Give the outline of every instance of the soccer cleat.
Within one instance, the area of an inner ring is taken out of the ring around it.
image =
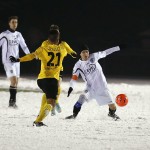
[[[33,125],[34,126],[39,127],[44,126],[48,126],[46,125],[42,122],[35,122],[34,120]]]
[[[78,116],[74,114],[72,115],[68,116],[64,119],[74,119]]]
[[[12,107],[16,109],[18,108],[18,107],[15,103]]]
[[[56,115],[55,109],[56,108],[52,109],[51,113],[51,117],[52,116]]]
[[[64,119],[74,119],[76,118],[72,115],[68,116]]]
[[[55,106],[55,110],[56,109],[58,113],[62,113],[60,112],[62,111],[60,106],[58,102]]]
[[[17,103],[12,100],[10,100],[9,103],[9,107],[15,108],[19,107],[15,104]]]
[[[121,118],[115,114],[116,113],[112,114],[108,113],[108,116],[113,118],[115,121],[119,119]]]
[[[52,109],[52,111],[51,111],[51,116],[53,116],[56,115],[56,111],[59,113],[61,113],[62,110],[61,110],[61,108],[58,102],[55,106],[54,109]],[[57,110],[55,111],[55,110]]]

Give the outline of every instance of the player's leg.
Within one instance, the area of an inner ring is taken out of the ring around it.
[[[113,104],[108,104],[109,108],[109,111],[108,116],[114,118],[115,120],[120,119],[119,116],[116,115],[116,107],[115,103],[111,103]]]
[[[14,62],[14,64],[10,63],[5,63],[4,66],[4,68],[6,72],[7,78],[9,78],[10,82],[9,92],[10,92],[9,106],[12,107],[16,107],[16,97],[17,91],[18,79],[20,75],[20,63],[15,64]]]
[[[109,111],[108,116],[114,118],[115,119],[119,119],[119,117],[115,114],[116,110],[116,106],[113,99],[111,94],[109,90],[110,89],[104,89],[103,91],[99,89],[99,90],[96,91],[101,91],[101,93],[96,92],[93,94],[95,99],[96,99],[97,103],[101,106],[102,105],[108,105],[109,107]]]
[[[16,98],[17,90],[17,86],[18,80],[16,76],[12,76],[11,78],[10,76],[10,85],[9,89],[10,95],[9,104],[10,108],[12,105],[12,107],[16,106]]]
[[[111,103],[108,104],[109,108],[109,111],[108,116],[114,118],[115,120],[120,119],[119,116],[116,115],[116,109],[117,109],[111,94],[109,91],[110,90],[108,90],[106,95],[111,102]]]
[[[51,114],[52,116],[56,115],[55,109],[58,113],[62,113],[60,112],[62,111],[59,103],[59,98],[61,91],[61,85],[60,87],[62,80],[62,70],[60,73],[58,84],[58,93],[56,101],[56,104],[54,108],[52,109]]]
[[[40,109],[39,113],[40,115],[40,113],[47,102],[46,94],[44,93],[42,97],[42,100]]]
[[[55,108],[58,113],[61,113],[62,110],[59,103],[59,99],[61,91],[61,87],[59,85],[58,90],[58,96],[57,96]]]
[[[34,123],[37,124],[40,122],[42,122],[42,121],[49,113],[52,109],[53,106],[54,108],[54,101],[56,101],[50,98],[47,98],[46,101],[44,101],[43,105],[40,110],[40,112],[36,119]]]
[[[10,97],[10,101],[11,101],[9,104],[11,103],[11,107],[12,106],[16,108],[17,107],[16,102],[16,100],[17,88],[20,75],[20,63],[14,63],[12,66],[12,71],[13,71],[12,75],[14,76],[10,77],[10,81],[11,83],[10,88],[11,94],[9,95],[12,95],[12,100]]]
[[[85,95],[83,94],[82,93],[79,97],[78,101],[74,104],[73,111],[73,115],[71,115],[65,118],[68,119],[75,119],[80,111],[82,106],[83,105],[86,100],[87,102],[87,99]]]
[[[116,107],[114,103],[112,104],[108,104],[109,108],[109,114],[110,116],[114,115],[116,111]]]
[[[58,113],[62,113],[60,112],[62,111],[59,103],[59,97],[61,92],[61,88],[59,84],[58,91],[58,93],[55,106],[52,110],[51,113],[52,116],[56,115],[55,109]]]
[[[40,112],[35,121],[34,122],[35,125],[38,126],[43,126],[44,124],[43,125],[42,121],[49,113],[55,105],[56,98],[58,91],[58,81],[55,79],[39,79],[38,81],[38,85],[43,91],[46,95],[46,98],[43,94],[42,100]]]

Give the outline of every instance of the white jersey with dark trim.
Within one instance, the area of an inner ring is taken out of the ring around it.
[[[9,57],[12,56],[16,57],[14,58],[19,58],[19,44],[23,50],[25,54],[29,54],[30,52],[25,42],[24,38],[23,38],[21,33],[17,31],[13,32],[12,32],[8,30],[5,31],[0,34],[0,48],[2,45],[2,60],[3,64],[6,63],[10,63]]]
[[[101,65],[98,62],[99,59],[103,58],[112,53],[120,50],[119,46],[118,46],[111,48],[101,52],[97,52],[92,54],[90,54],[90,56],[87,61],[85,61],[79,60],[75,65],[73,69],[73,77],[74,75],[78,77],[79,75],[80,74],[85,82],[86,82],[87,88],[90,90],[96,90],[97,88],[102,90],[107,88],[107,84],[106,79],[103,73]],[[74,88],[75,80],[72,79],[70,83],[70,86]]]

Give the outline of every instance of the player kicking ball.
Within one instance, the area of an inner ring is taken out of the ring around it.
[[[68,92],[68,97],[73,90],[79,75],[80,74],[82,78],[85,82],[86,84],[86,88],[83,93],[79,97],[73,108],[73,115],[66,117],[66,119],[75,119],[80,111],[83,104],[86,102],[90,101],[91,99],[95,99],[100,106],[103,105],[108,105],[109,107],[109,111],[108,116],[111,117],[116,120],[120,118],[115,114],[116,110],[116,106],[114,102],[110,92],[108,88],[106,79],[102,70],[102,68],[100,64],[98,62],[99,59],[103,58],[112,53],[120,50],[120,47],[118,46],[111,48],[101,52],[97,52],[95,53],[89,54],[89,49],[87,45],[83,45],[80,50],[80,53],[81,59],[78,60],[73,69],[73,73],[72,78],[70,82],[70,86]]]

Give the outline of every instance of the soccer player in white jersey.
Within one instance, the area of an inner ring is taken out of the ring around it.
[[[107,49],[104,51],[97,52],[95,53],[89,54],[89,49],[87,45],[83,45],[80,50],[80,53],[81,59],[78,60],[73,69],[73,73],[72,78],[70,82],[70,86],[68,92],[68,97],[73,90],[79,75],[80,74],[82,78],[85,82],[86,84],[86,88],[82,94],[79,97],[77,101],[74,106],[73,111],[73,115],[66,117],[66,119],[72,119],[76,118],[78,114],[81,109],[83,103],[86,102],[90,101],[91,99],[95,99],[100,106],[103,105],[108,105],[109,107],[109,111],[108,115],[116,120],[120,118],[115,114],[116,110],[116,107],[110,92],[108,88],[106,79],[102,70],[102,68],[100,64],[98,62],[99,59],[103,58],[112,53],[120,50],[120,47],[118,46],[111,48]]]
[[[10,85],[9,90],[10,94],[9,105],[11,107],[17,107],[16,102],[16,96],[17,90],[18,80],[20,76],[20,64],[19,62],[15,63],[12,63],[9,59],[10,56],[14,56],[15,58],[19,58],[19,44],[26,55],[30,53],[28,48],[22,35],[20,32],[16,31],[18,24],[18,17],[16,16],[12,16],[8,18],[9,29],[5,31],[0,34],[0,48],[2,45],[2,62],[4,66],[4,68],[6,72],[7,77],[10,79]]]

